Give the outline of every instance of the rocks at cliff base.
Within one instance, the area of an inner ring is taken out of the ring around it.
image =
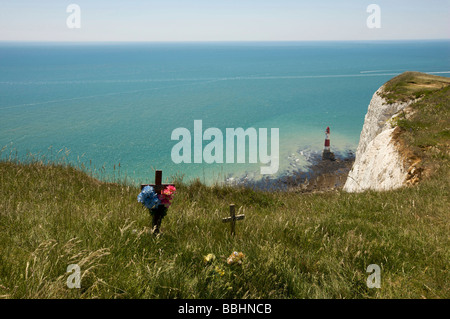
[[[324,150],[322,154],[322,160],[326,160],[335,161],[336,159],[334,153],[328,150]]]

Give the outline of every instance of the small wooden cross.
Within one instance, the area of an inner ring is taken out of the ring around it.
[[[235,233],[235,223],[237,220],[241,220],[245,218],[245,215],[243,214],[235,216],[235,206],[236,205],[232,204],[230,206],[230,217],[224,218],[223,217],[222,222],[226,223],[229,222],[231,223],[231,234],[234,235]]]
[[[162,170],[156,170],[155,173],[155,183],[153,184],[141,184],[141,190],[146,186],[151,186],[157,194],[161,194],[162,190],[163,190],[168,186],[174,186],[176,185],[171,183],[169,184],[162,184]],[[162,219],[160,215],[158,214],[154,214],[152,220],[152,230],[154,234],[158,234],[160,232],[160,228]]]
[[[146,186],[150,186],[154,188],[154,190],[157,194],[161,194],[162,190],[166,188],[168,186],[174,186],[176,185],[171,183],[167,184],[162,184],[162,170],[156,170],[155,173],[155,184],[141,184],[141,190]]]

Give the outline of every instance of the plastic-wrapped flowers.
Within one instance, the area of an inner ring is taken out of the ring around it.
[[[145,186],[140,193],[137,198],[138,202],[141,202],[146,208],[150,209],[154,208],[160,204],[159,200],[158,195],[151,186]]]
[[[173,195],[175,194],[176,190],[175,186],[169,185],[159,195],[155,192],[153,187],[149,186],[145,186],[140,193],[137,198],[138,202],[140,202],[146,207],[150,210],[156,208],[160,205],[164,205],[167,209],[170,206],[173,199]]]
[[[155,235],[159,233],[162,220],[166,215],[169,207],[171,204],[174,195],[176,191],[175,187],[171,185],[165,187],[161,192],[161,194],[157,194],[152,186],[148,186],[150,185],[144,187],[137,197],[138,202],[142,203],[149,211],[152,217],[152,231]]]
[[[173,199],[173,195],[175,194],[176,190],[175,186],[169,185],[163,190],[161,194],[158,195],[159,201],[160,199],[160,204],[161,204],[168,208],[171,204],[171,202]]]
[[[241,265],[243,260],[245,256],[242,252],[240,252],[234,251],[227,259],[227,263],[230,265],[236,264]]]

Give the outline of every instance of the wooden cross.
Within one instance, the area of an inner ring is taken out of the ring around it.
[[[235,206],[236,205],[232,204],[230,206],[230,217],[224,218],[223,217],[222,222],[226,223],[229,222],[231,223],[231,234],[234,235],[235,233],[235,223],[237,220],[241,220],[245,218],[245,215],[243,214],[235,216]]]
[[[174,186],[176,185],[171,183],[169,184],[163,184],[162,181],[162,170],[156,170],[155,173],[155,183],[153,184],[141,184],[141,190],[146,186],[151,186],[157,194],[161,194],[162,190],[163,190],[168,186]],[[152,230],[154,234],[158,234],[160,231],[161,222],[162,220],[161,215],[156,213],[157,214],[153,214],[152,223]],[[161,207],[156,209],[163,209],[162,205]]]
[[[155,173],[155,184],[141,184],[141,190],[146,186],[150,186],[154,188],[154,190],[157,194],[161,194],[162,190],[166,188],[168,186],[174,186],[176,185],[171,183],[169,184],[162,184],[162,170],[156,170]]]

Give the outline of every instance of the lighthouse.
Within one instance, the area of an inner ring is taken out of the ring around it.
[[[322,155],[322,159],[325,160],[329,160],[334,161],[335,159],[334,153],[331,152],[330,147],[330,129],[328,126],[325,131],[325,138],[324,149]]]
[[[330,149],[330,129],[331,128],[327,127],[325,133],[325,138],[324,151],[328,151],[329,153]]]

